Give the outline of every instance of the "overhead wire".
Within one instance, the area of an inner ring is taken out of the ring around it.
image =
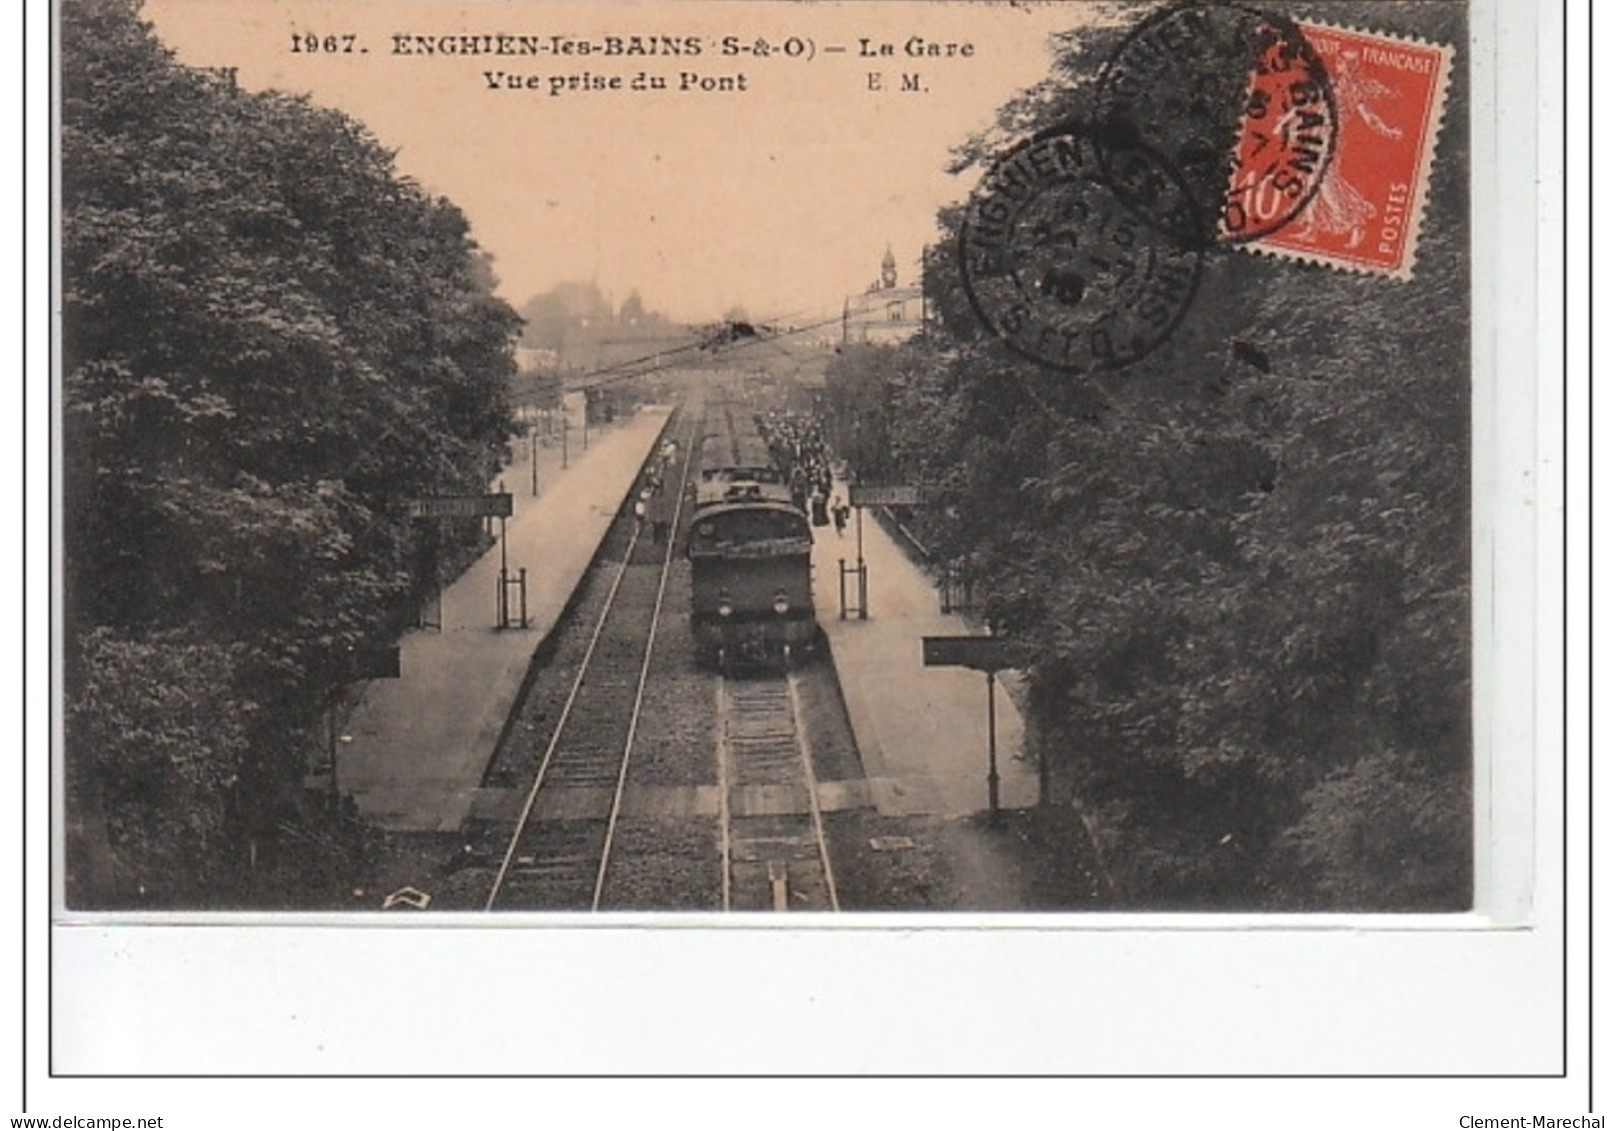
[[[569,381],[577,389],[591,389],[626,380],[652,375],[680,367],[663,363],[667,358],[697,350],[715,350],[722,348],[727,352],[754,345],[778,343],[780,339],[792,337],[834,325],[842,321],[842,314],[816,322],[767,333],[759,333],[717,342],[709,338],[680,348],[622,362],[570,377]],[[657,362],[649,368],[624,372],[627,367],[640,364],[647,361]]]

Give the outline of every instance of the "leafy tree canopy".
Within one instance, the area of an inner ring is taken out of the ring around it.
[[[324,706],[330,672],[344,650],[396,627],[416,583],[405,503],[412,495],[480,488],[501,461],[511,429],[508,394],[518,316],[492,293],[493,275],[461,212],[399,174],[390,154],[357,121],[294,96],[239,91],[229,75],[178,66],[128,0],[65,0],[61,7],[62,359],[70,777],[104,814],[117,892],[87,896],[125,899],[130,888],[206,886],[215,847],[232,834],[231,796],[261,810],[302,773],[305,731]]]
[[[1029,680],[1030,723],[1052,772],[1056,800],[1084,808],[1122,890],[1138,903],[1189,906],[1435,908],[1467,907],[1470,883],[1468,234],[1465,32],[1460,7],[1373,4],[1348,13],[1332,4],[1330,20],[1426,37],[1459,48],[1413,279],[1404,283],[1221,249],[1208,251],[1195,303],[1173,336],[1137,364],[1093,379],[1053,373],[1007,351],[964,301],[958,266],[959,209],[938,215],[943,237],[925,257],[930,322],[923,336],[898,348],[848,350],[832,364],[825,387],[830,431],[860,474],[934,484],[939,504],[905,517],[936,556],[968,581],[992,627],[1037,645]],[[1095,114],[1094,75],[1127,26],[1116,22],[1059,36],[1050,78],[1004,106],[993,129],[960,144],[955,168],[981,167],[1015,140]]]

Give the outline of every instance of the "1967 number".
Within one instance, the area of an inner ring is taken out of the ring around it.
[[[320,36],[313,33],[293,33],[291,37],[291,52],[306,54],[326,53],[331,54],[351,54],[361,50],[357,45],[357,34],[330,35]]]

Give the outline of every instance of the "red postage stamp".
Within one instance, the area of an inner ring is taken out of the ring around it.
[[[1411,278],[1428,178],[1443,113],[1453,52],[1449,46],[1304,22],[1299,27],[1323,65],[1332,91],[1335,116],[1333,150],[1321,181],[1293,220],[1242,246],[1282,256],[1402,279]],[[1235,172],[1229,199],[1258,215],[1281,204],[1256,199],[1261,193],[1276,191],[1273,180],[1247,176],[1243,158]]]

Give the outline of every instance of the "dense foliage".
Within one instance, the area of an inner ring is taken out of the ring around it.
[[[959,295],[955,211],[944,212],[925,275],[933,318],[923,337],[901,347],[849,349],[831,366],[825,398],[838,447],[865,477],[937,484],[942,503],[907,517],[936,556],[968,576],[992,627],[1031,644],[1029,723],[1054,780],[1052,802],[1081,808],[1124,897],[1142,905],[1405,909],[1467,907],[1471,873],[1468,289],[1465,100],[1462,6],[1373,4],[1371,13],[1328,8],[1329,20],[1419,35],[1460,47],[1414,280],[1401,283],[1222,249],[1209,254],[1195,304],[1173,337],[1142,361],[1105,380],[1070,380],[1013,356],[987,334]],[[1064,36],[1050,80],[1005,107],[995,130],[960,147],[959,168],[979,165],[1009,141],[1087,112],[1100,59],[1122,30],[1110,28]]]
[[[230,75],[180,67],[137,17],[134,0],[65,0],[61,7],[61,232],[66,706],[70,900],[78,903],[222,899],[248,831],[268,826],[306,768],[304,746],[346,649],[384,638],[400,624],[418,583],[406,499],[434,492],[484,489],[511,432],[507,388],[519,318],[491,293],[493,278],[458,209],[400,176],[390,155],[354,120],[290,95],[239,91]]]

